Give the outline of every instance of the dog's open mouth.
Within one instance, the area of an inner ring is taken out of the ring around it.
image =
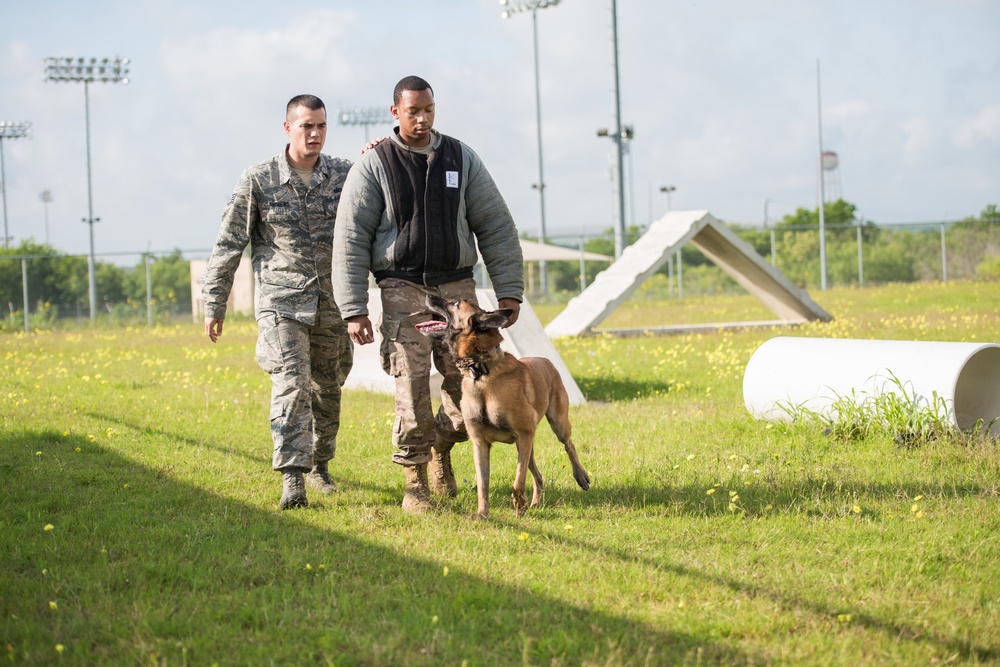
[[[416,324],[415,328],[422,333],[433,333],[442,331],[448,327],[446,322],[438,320],[431,320],[426,322]]]

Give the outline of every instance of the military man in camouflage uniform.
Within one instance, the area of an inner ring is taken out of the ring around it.
[[[257,362],[272,378],[270,418],[274,448],[273,469],[283,474],[282,509],[308,506],[304,481],[328,494],[337,489],[329,474],[329,462],[335,455],[341,408],[341,389],[353,364],[353,346],[333,295],[331,280],[331,253],[334,223],[341,192],[351,162],[321,154],[328,128],[324,103],[313,95],[299,95],[288,102],[284,127],[290,139],[283,153],[244,171],[223,214],[221,228],[204,276],[205,331],[214,344],[222,333],[227,304],[237,267],[248,243],[255,280],[255,314],[258,323]]]
[[[425,80],[413,76],[402,79],[395,87],[391,111],[400,124],[391,136],[361,157],[348,174],[335,228],[334,261],[339,269],[334,277],[335,293],[353,340],[361,345],[374,341],[367,305],[369,272],[373,273],[382,292],[381,359],[384,370],[396,379],[396,417],[392,437],[396,450],[392,460],[403,467],[406,480],[402,508],[416,514],[430,509],[430,488],[441,495],[458,493],[450,457],[453,444],[468,439],[460,410],[461,376],[442,341],[419,334],[413,325],[431,319],[425,305],[425,295],[434,294],[448,300],[466,299],[476,302],[473,272],[479,246],[501,307],[514,311],[506,326],[516,322],[524,290],[522,256],[514,220],[484,164],[468,145],[434,130],[434,92]],[[436,415],[432,409],[429,379],[432,361],[443,377],[441,406]]]

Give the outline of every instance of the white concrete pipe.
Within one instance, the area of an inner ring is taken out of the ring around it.
[[[889,392],[917,399],[919,406],[934,409],[934,394],[944,400],[952,423],[962,430],[971,430],[979,421],[983,427],[989,426],[991,436],[1000,434],[1000,345],[988,343],[837,339],[794,337],[777,337],[763,343],[753,354],[746,367],[743,386],[745,406],[758,419],[779,420],[790,418],[788,409],[802,408],[829,416],[831,407],[838,399],[852,397],[859,402]]]

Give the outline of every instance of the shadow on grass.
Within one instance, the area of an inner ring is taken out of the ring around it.
[[[588,401],[609,402],[637,399],[666,394],[671,390],[672,385],[668,382],[644,380],[634,380],[618,377],[592,376],[577,374],[573,378]]]
[[[268,511],[216,495],[144,467],[94,443],[49,432],[0,433],[0,556],[5,572],[0,581],[0,630],[14,664],[48,664],[58,657],[69,664],[180,663],[203,664],[461,664],[547,664],[585,659],[595,664],[748,664],[761,662],[711,637],[669,632],[532,593],[526,586],[505,585],[457,572],[443,579],[438,564],[410,557],[351,535],[316,528],[304,512]]]
[[[554,489],[546,484],[544,505],[535,511],[544,511],[546,506],[576,507],[580,513],[590,511],[599,506],[647,508],[660,514],[659,508],[669,508],[669,515],[710,517],[731,515],[727,493],[721,488],[716,499],[707,496],[705,486],[634,486],[602,487],[598,484],[585,493],[577,489],[570,478],[564,486]],[[926,491],[924,485],[837,484],[823,480],[807,480],[800,483],[784,484],[780,488],[739,486],[739,512],[750,518],[782,513],[834,517],[820,510],[804,506],[828,501],[833,493],[845,499],[843,519],[851,512],[846,501],[861,495],[898,500],[901,491],[910,499]],[[715,573],[660,561],[627,549],[603,544],[596,546],[561,531],[534,531],[538,537],[566,547],[605,556],[610,553],[623,562],[639,562],[651,569],[660,569],[734,591],[749,597],[765,597],[774,601],[787,611],[806,609],[824,618],[836,618],[843,606],[828,607],[821,603],[747,581]],[[977,644],[975,637],[964,639],[947,639],[916,623],[889,622],[873,613],[853,613],[852,623],[881,633],[892,640],[934,645],[951,655],[977,662],[992,662],[1000,660],[1000,647]],[[956,497],[992,496],[995,488],[972,484],[949,486],[949,493]],[[491,482],[490,505],[495,508],[499,502],[511,504],[509,479],[497,489],[495,481]],[[509,522],[492,515],[490,519],[514,530],[534,532],[521,521]],[[531,485],[529,481],[528,492],[530,499]]]
[[[137,422],[128,421],[117,416],[92,412],[86,412],[85,416],[104,422],[112,423],[139,433],[159,437],[173,443],[179,442],[192,447],[211,449],[223,454],[241,458],[257,466],[262,464],[270,466],[270,459],[267,448],[272,447],[270,439],[263,440],[259,455],[236,447],[220,445],[208,439],[197,439],[181,436],[175,433]],[[262,421],[262,433],[264,423]]]

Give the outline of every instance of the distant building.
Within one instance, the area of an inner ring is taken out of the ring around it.
[[[244,254],[235,275],[233,286],[227,305],[227,314],[237,313],[253,317],[255,288],[251,263],[248,255]],[[196,324],[204,322],[204,304],[202,292],[203,278],[208,261],[204,259],[195,259],[190,262],[192,317]]]

